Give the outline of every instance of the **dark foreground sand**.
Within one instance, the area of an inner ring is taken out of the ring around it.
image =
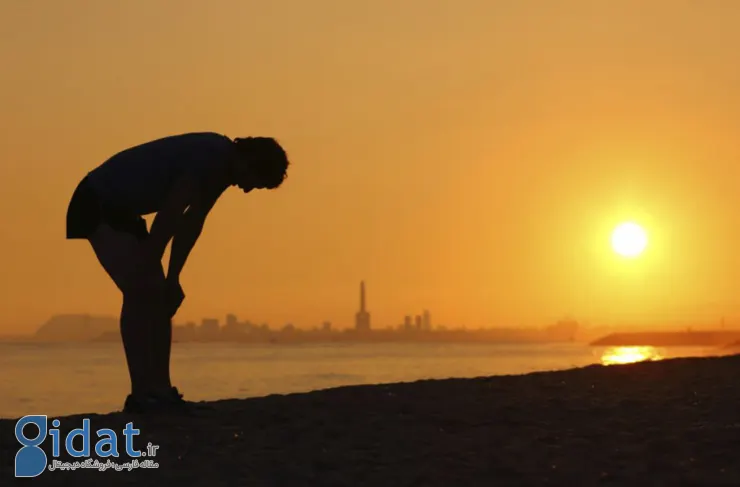
[[[527,485],[588,486],[592,485],[679,486],[740,486],[740,355],[719,358],[685,359],[611,367],[595,366],[560,372],[460,380],[424,381],[406,384],[347,387],[304,394],[215,402],[215,411],[194,419],[171,417],[137,418],[119,413],[91,416],[93,429],[104,427],[121,430],[132,419],[142,432],[135,445],[151,442],[160,445],[158,469],[123,472],[86,470],[47,472],[34,479],[13,479],[13,460],[18,447],[13,434],[15,421],[0,421],[0,486],[24,484],[28,485],[115,486],[119,485],[206,486],[506,486]],[[62,432],[80,425],[82,416],[62,418]]]

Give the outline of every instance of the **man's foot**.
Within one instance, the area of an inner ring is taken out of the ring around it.
[[[176,387],[171,387],[168,394],[164,396],[174,404],[191,409],[200,410],[213,410],[212,406],[209,406],[203,402],[198,402],[188,401],[183,398],[183,393],[182,395]]]
[[[122,412],[137,414],[143,414],[159,412],[172,412],[175,408],[171,401],[167,401],[153,395],[127,395]]]
[[[163,393],[142,395],[138,396],[130,395],[126,397],[123,412],[136,414],[159,413],[191,413],[196,411],[211,410],[214,409],[203,403],[198,403],[184,400],[182,395],[175,386]]]

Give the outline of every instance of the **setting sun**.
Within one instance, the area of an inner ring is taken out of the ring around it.
[[[613,250],[618,254],[624,257],[632,258],[641,255],[646,248],[648,239],[646,233],[642,227],[635,223],[631,222],[625,222],[617,226],[612,233],[611,242]]]

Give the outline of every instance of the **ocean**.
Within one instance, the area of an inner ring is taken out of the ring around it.
[[[580,367],[601,362],[601,352],[582,344],[514,345],[476,344],[374,344],[247,345],[232,343],[174,343],[172,354],[172,381],[189,400],[210,400],[253,397],[309,391],[347,385],[407,382],[425,379],[466,378],[495,375],[506,375]],[[16,418],[29,414],[44,414],[51,416],[86,413],[105,413],[120,410],[129,391],[129,381],[122,346],[115,343],[0,343],[0,418]],[[685,356],[692,352],[681,351],[670,355]]]

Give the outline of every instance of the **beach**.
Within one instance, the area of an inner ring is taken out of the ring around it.
[[[30,481],[35,485],[170,485],[319,486],[664,485],[740,485],[740,419],[739,354],[720,358],[685,358],[616,366],[595,365],[571,370],[469,379],[429,380],[398,384],[349,386],[313,392],[211,402],[213,409],[194,416],[77,415],[61,418],[61,436],[89,417],[93,430],[105,427],[120,432],[129,421],[141,432],[134,445],[141,448],[149,442],[160,447],[155,456],[158,468],[116,472],[81,469],[73,471],[47,471]],[[13,462],[19,445],[14,436],[15,420],[1,420],[0,427],[2,485],[20,485],[30,480],[13,478]],[[48,439],[42,446],[51,460],[51,447]],[[64,454],[57,460],[72,461]],[[127,461],[124,452],[117,462]]]

